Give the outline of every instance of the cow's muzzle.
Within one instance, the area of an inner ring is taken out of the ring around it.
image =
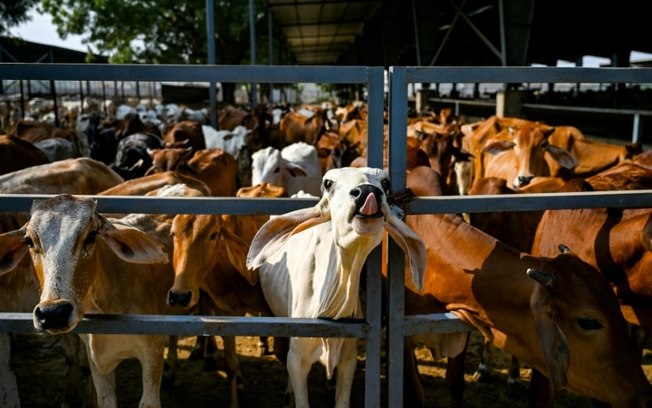
[[[59,300],[54,302],[50,302],[45,304],[40,304],[35,307],[33,314],[33,320],[35,328],[41,330],[45,330],[51,332],[66,332],[72,329],[71,322],[70,324],[74,309],[72,303],[66,300]]]

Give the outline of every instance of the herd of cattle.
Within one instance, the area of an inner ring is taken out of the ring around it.
[[[367,119],[363,103],[334,109],[330,106],[246,110],[228,106],[220,110],[218,130],[199,120],[152,121],[134,109],[109,121],[97,115],[79,116],[76,129],[61,129],[45,122],[21,121],[0,137],[0,194],[55,194],[53,198],[35,201],[29,214],[0,212],[0,312],[33,312],[34,327],[65,338],[70,370],[66,402],[71,406],[117,407],[114,371],[122,359],[137,358],[142,366],[142,407],[159,407],[161,382],[174,376],[176,352],[163,359],[165,346],[175,349],[168,336],[68,334],[86,314],[185,314],[195,312],[237,316],[254,315],[338,319],[363,316],[360,293],[365,261],[371,250],[391,237],[406,254],[406,315],[452,312],[485,336],[488,352],[495,345],[532,368],[530,406],[551,406],[555,390],[563,389],[615,407],[643,407],[652,390],[640,364],[652,321],[648,315],[652,285],[647,269],[652,263],[652,209],[598,209],[397,216],[394,208],[414,196],[652,189],[652,158],[638,146],[611,144],[584,137],[579,129],[513,118],[493,117],[467,124],[447,110],[408,118],[406,191],[393,196],[386,171],[366,167]],[[135,195],[192,197],[319,197],[316,206],[273,217],[258,215],[221,215],[99,214],[94,201],[78,195]],[[357,358],[356,339],[275,338],[274,353],[288,370],[288,391],[297,407],[309,407],[307,375],[315,361],[323,364],[329,377],[336,376],[335,407],[348,407]],[[454,407],[463,407],[464,363],[468,332],[405,338],[404,406],[422,406],[425,402],[414,353],[416,345],[427,345],[435,359],[448,357],[446,381]],[[20,407],[16,381],[9,365],[10,339],[4,334],[0,338],[0,406]],[[234,337],[223,339],[231,406],[238,407],[238,391],[242,384]],[[80,388],[83,365],[89,366],[95,390],[93,402]],[[478,372],[480,376],[491,368],[490,354]]]

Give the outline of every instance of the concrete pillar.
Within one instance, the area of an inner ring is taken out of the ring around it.
[[[416,104],[415,108],[417,113],[424,112],[429,103],[429,99],[433,92],[429,89],[422,89],[418,91],[417,90],[415,104]]]
[[[501,117],[521,117],[521,107],[524,95],[522,91],[507,89],[509,90],[499,91],[496,95],[496,116]]]

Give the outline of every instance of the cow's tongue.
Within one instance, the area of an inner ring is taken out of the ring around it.
[[[360,214],[366,216],[372,216],[378,214],[378,207],[375,195],[373,193],[369,193],[363,205],[359,211]]]

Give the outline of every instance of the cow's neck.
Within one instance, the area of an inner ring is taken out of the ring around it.
[[[361,272],[367,257],[373,248],[369,247],[369,243],[365,242],[356,241],[355,245],[344,248],[338,246],[334,244],[333,249],[335,257],[336,267],[333,274],[326,277],[326,281],[320,294],[320,306],[317,317],[326,317],[335,319],[353,317],[359,316],[359,285]]]

